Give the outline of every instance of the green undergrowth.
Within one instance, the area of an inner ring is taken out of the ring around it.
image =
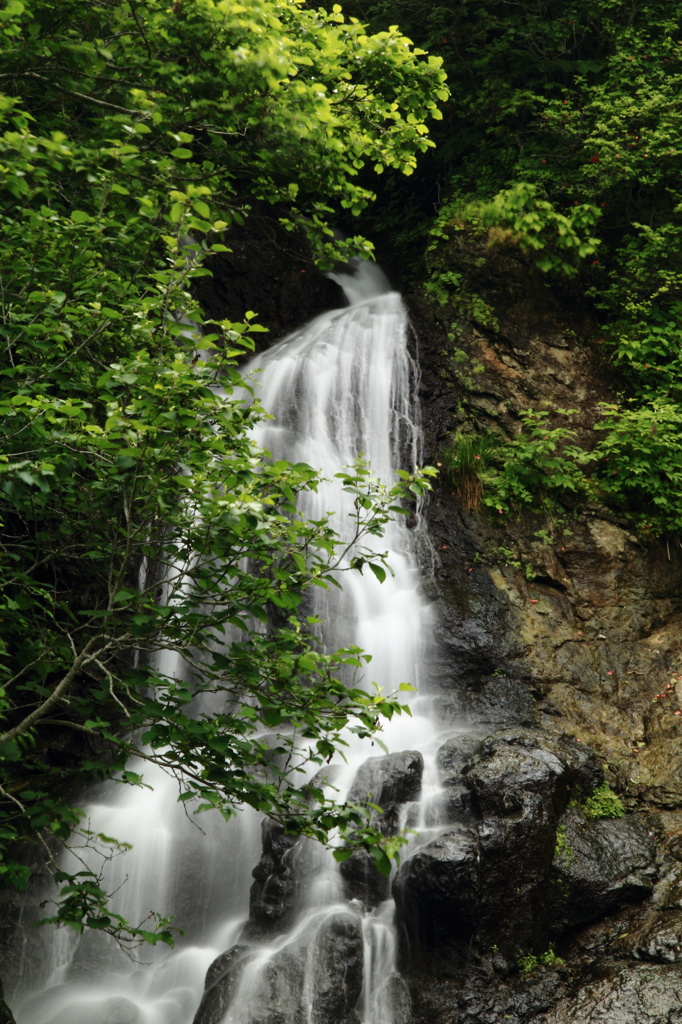
[[[572,863],[574,855],[573,849],[568,838],[566,827],[562,825],[557,828],[555,841],[554,856],[562,865],[567,867]]]
[[[581,501],[602,502],[629,519],[646,536],[676,535],[682,532],[682,506],[678,500],[682,487],[682,406],[657,398],[645,407],[632,400],[622,405],[601,403],[595,429],[589,433],[591,448],[580,442],[577,410],[527,410],[519,414],[521,431],[513,437],[490,431],[477,434],[461,429],[452,434],[440,457],[454,488],[468,509],[481,505],[495,515],[507,514],[553,502],[574,504]]]
[[[495,510],[537,502],[538,495],[581,496],[605,503],[650,534],[673,536],[682,529],[679,495],[682,472],[682,159],[678,111],[682,77],[679,10],[664,0],[643,0],[634,6],[606,0],[528,0],[522,4],[485,0],[424,4],[409,0],[345,0],[345,13],[367,19],[376,30],[397,23],[414,42],[442,58],[451,94],[433,136],[437,144],[410,182],[384,174],[378,185],[377,226],[395,240],[395,248],[429,300],[456,318],[495,331],[493,296],[503,284],[483,268],[491,253],[511,257],[533,284],[563,295],[569,280],[573,298],[597,325],[603,355],[617,371],[622,392],[613,407],[601,409],[595,439],[532,435],[525,424],[515,444],[497,440],[502,453],[481,476],[483,500]]]
[[[623,817],[625,813],[624,805],[618,795],[614,792],[606,781],[594,790],[593,794],[577,807],[583,816],[591,820],[604,819],[618,819]]]
[[[547,950],[538,955],[521,952],[517,954],[516,960],[520,975],[527,975],[533,972],[540,967],[550,968],[556,968],[564,966],[565,961],[556,954],[552,943]]]

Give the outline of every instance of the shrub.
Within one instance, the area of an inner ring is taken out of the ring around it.
[[[594,790],[593,794],[580,806],[581,813],[587,818],[592,820],[604,818],[616,819],[624,817],[625,811],[622,801],[612,790],[609,784],[605,782]]]

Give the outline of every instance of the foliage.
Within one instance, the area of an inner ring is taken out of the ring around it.
[[[588,204],[576,205],[566,214],[558,213],[550,202],[539,198],[538,187],[521,181],[510,189],[499,192],[489,203],[481,205],[474,213],[482,227],[488,228],[489,245],[516,244],[522,252],[537,252],[542,254],[535,264],[542,271],[558,271],[571,277],[577,273],[576,265],[567,257],[583,258],[595,253],[600,241],[589,233],[601,215],[599,209]]]
[[[555,860],[564,865],[569,866],[573,860],[574,852],[567,835],[566,827],[562,825],[557,828],[555,841],[554,856]]]
[[[623,513],[634,500],[636,518],[660,535],[678,532],[679,487],[673,453],[657,476],[654,453],[633,457],[640,463],[633,486],[626,482],[634,452],[645,443],[646,420],[658,422],[661,405],[667,406],[671,424],[682,401],[681,335],[682,331],[682,150],[677,112],[682,79],[678,9],[663,0],[644,0],[634,6],[606,0],[525,0],[514,4],[496,0],[426,3],[422,0],[345,0],[344,9],[379,27],[396,21],[419,44],[442,56],[451,94],[435,137],[437,148],[422,167],[418,198],[411,207],[423,233],[417,234],[403,183],[392,177],[390,214],[392,228],[412,250],[408,261],[421,275],[427,294],[474,320],[461,300],[472,286],[467,241],[472,232],[496,244],[514,245],[543,271],[568,273],[599,322],[605,350],[619,368],[625,397],[620,414],[606,417],[605,428],[615,430],[607,472],[598,473],[603,496]],[[656,500],[645,500],[650,479]]]
[[[482,500],[485,470],[499,443],[492,435],[472,435],[458,430],[452,437],[448,446],[442,454],[442,464],[446,474],[453,482],[457,493],[466,508],[470,510],[478,506]]]
[[[469,508],[474,507],[480,503],[499,512],[507,512],[524,505],[535,505],[539,496],[582,491],[586,485],[582,466],[594,461],[595,455],[572,443],[576,433],[568,426],[548,426],[549,413],[544,410],[526,410],[520,414],[522,430],[512,439],[486,434],[477,436],[457,432],[440,458],[453,476]],[[557,410],[558,415],[569,417],[575,410]]]
[[[544,410],[526,410],[519,415],[524,429],[500,453],[499,465],[491,476],[491,492],[482,500],[489,506],[507,511],[516,504],[534,504],[538,494],[556,492],[578,492],[584,487],[584,477],[580,467],[594,457],[572,442],[576,435],[572,428],[563,426],[550,427],[548,423],[549,413]],[[576,410],[557,410],[558,415],[569,416]]]
[[[591,819],[609,818],[616,819],[624,816],[625,811],[622,801],[612,790],[609,784],[605,782],[596,788],[591,796],[580,805],[580,811],[586,818]]]
[[[564,966],[565,961],[555,953],[553,945],[551,943],[547,950],[538,955],[531,954],[520,952],[517,956],[516,960],[520,975],[527,975],[533,972],[540,966],[546,967],[551,969]]]
[[[643,407],[632,401],[622,406],[603,406],[603,418],[596,427],[606,432],[596,451],[601,460],[600,487],[604,494],[617,502],[627,501],[630,509],[636,513],[641,527],[652,534],[679,532],[682,528],[682,513],[679,496],[682,485],[682,407],[662,397],[655,397]]]
[[[509,512],[554,497],[561,501],[569,494],[581,494],[613,504],[635,517],[641,529],[651,536],[682,531],[679,495],[682,490],[682,408],[664,397],[655,396],[643,407],[633,399],[623,406],[603,404],[595,428],[601,435],[590,452],[574,442],[576,434],[570,426],[549,426],[549,413],[545,410],[526,410],[520,414],[521,430],[512,440],[489,434],[474,435],[457,432],[440,457],[467,509],[482,504],[495,511]],[[570,417],[576,410],[555,410],[561,416]]]
[[[384,845],[359,808],[336,806],[319,788],[297,786],[298,773],[343,751],[345,728],[366,736],[403,708],[398,699],[360,687],[367,656],[353,647],[325,654],[305,605],[312,588],[337,585],[344,550],[327,521],[307,522],[296,510],[296,494],[318,487],[318,474],[308,465],[266,461],[249,437],[263,413],[236,370],[259,328],[252,312],[243,323],[205,321],[190,292],[208,254],[224,250],[231,223],[242,224],[255,205],[270,204],[291,227],[304,226],[330,254],[329,216],[362,211],[372,194],[357,178],[365,165],[411,171],[417,154],[429,146],[424,121],[444,95],[438,59],[422,57],[395,28],[372,36],[359,23],[294,0],[253,0],[247,7],[231,1],[82,3],[10,0],[0,16],[3,50],[0,155],[1,267],[0,324],[6,356],[0,377],[0,414],[4,441],[0,463],[0,613],[3,623],[0,674],[0,877],[21,889],[29,880],[17,843],[44,844],[45,858],[79,829],[85,844],[117,848],[117,840],[88,834],[60,784],[109,777],[126,784],[145,784],[127,764],[133,753],[178,775],[182,801],[229,816],[241,802],[266,812],[294,831],[321,839],[339,827],[383,861]],[[405,472],[399,486],[388,492],[362,463],[342,475],[357,508],[347,533],[360,544],[354,565],[368,564],[380,580],[387,570],[382,557],[362,550],[362,538],[380,533],[388,516],[403,511],[401,497],[429,486],[423,476]],[[56,875],[63,889],[54,919],[80,930],[85,926],[152,941],[172,941],[168,921],[140,929],[111,915],[97,872]],[[171,651],[190,673],[160,668],[160,650]]]
[[[131,5],[121,2],[91,4],[85,17],[77,0],[60,2],[58,16],[49,0],[35,0],[29,5],[12,0],[4,20],[3,80],[8,90],[1,107],[16,128],[4,140],[11,161],[18,151],[38,156],[37,178],[48,155],[64,157],[65,193],[70,208],[92,214],[78,199],[83,192],[92,204],[101,198],[110,214],[119,211],[130,232],[168,218],[173,225],[193,217],[195,230],[208,230],[208,197],[212,195],[225,222],[241,222],[256,201],[285,205],[284,221],[291,227],[303,225],[325,246],[331,245],[330,215],[360,213],[374,197],[370,189],[358,184],[358,174],[366,167],[412,173],[418,155],[431,146],[424,119],[439,116],[437,101],[447,98],[440,59],[414,49],[395,27],[370,36],[357,20],[346,20],[336,4],[331,13],[306,7],[301,0],[254,0],[246,7],[231,0],[196,0],[169,8],[158,0]],[[22,202],[32,195],[37,182],[16,175],[7,163],[5,186]],[[38,118],[40,131],[32,136],[32,116]],[[95,144],[102,150],[93,168]]]

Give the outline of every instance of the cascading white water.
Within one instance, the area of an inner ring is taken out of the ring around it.
[[[134,851],[114,861],[106,884],[119,889],[115,909],[136,923],[149,907],[175,916],[189,934],[174,952],[150,951],[151,967],[133,966],[101,935],[55,943],[40,991],[23,998],[16,1005],[17,1024],[189,1024],[200,1000],[205,972],[212,960],[236,940],[247,914],[251,870],[260,855],[259,825],[254,812],[245,812],[229,824],[201,816],[202,833],[179,805],[173,779],[144,770],[154,792],[107,785],[89,807],[91,828],[132,842]],[[407,349],[407,317],[400,299],[376,266],[361,263],[354,271],[336,275],[350,302],[349,308],[326,313],[255,360],[250,368],[263,405],[274,417],[260,426],[256,440],[276,458],[305,462],[320,470],[327,482],[305,497],[304,514],[316,520],[329,513],[342,538],[353,502],[334,475],[362,455],[384,484],[393,484],[398,467],[411,469],[419,462],[419,433],[415,397],[415,368]],[[326,623],[325,640],[331,646],[356,644],[373,656],[365,677],[392,693],[402,681],[419,685],[430,644],[429,615],[420,593],[416,551],[416,529],[399,516],[383,537],[364,542],[387,551],[394,574],[381,583],[370,573],[343,572],[343,592],[319,593],[316,613]],[[358,920],[364,936],[363,991],[357,1008],[362,1024],[397,1024],[389,987],[395,972],[395,939],[391,902],[367,915],[356,902],[345,902],[337,865],[328,853],[316,852],[311,884],[294,928],[251,957],[221,1024],[260,1024],[259,1007],[269,966],[288,949],[304,949],[303,999],[311,1005],[291,1011],[291,1024],[317,1024],[311,994],[316,970],[314,937],[339,915]],[[425,789],[434,788],[435,725],[426,698],[412,696],[412,716],[397,717],[384,728],[381,739],[391,751],[422,749],[426,756]],[[342,800],[362,762],[380,752],[363,741],[350,742],[345,768],[334,783]],[[425,814],[421,824],[438,827],[438,816]],[[179,666],[167,665],[165,670],[174,675]]]

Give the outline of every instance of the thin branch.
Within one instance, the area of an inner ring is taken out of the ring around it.
[[[22,813],[26,813],[26,807],[14,796],[6,790],[0,784],[0,794],[10,801],[18,806]]]
[[[52,725],[56,727],[62,727],[72,729],[93,736],[101,735],[96,729],[86,728],[78,723],[67,720],[62,720],[51,718],[42,718],[42,725]]]
[[[132,0],[128,0],[128,5],[139,30],[141,36],[150,59],[153,59],[153,53],[148,39],[139,18],[136,7]]]
[[[10,742],[28,731],[32,725],[48,715],[52,708],[56,706],[72,685],[81,669],[87,664],[95,659],[109,644],[104,645],[102,649],[94,653],[96,646],[103,641],[98,635],[90,639],[79,655],[77,655],[71,667],[46,700],[16,726],[0,735],[0,743]]]
[[[34,78],[47,83],[52,86],[65,93],[102,107],[126,113],[137,117],[145,113],[141,110],[123,107],[65,87],[45,77],[34,72],[24,72],[25,76]]]

